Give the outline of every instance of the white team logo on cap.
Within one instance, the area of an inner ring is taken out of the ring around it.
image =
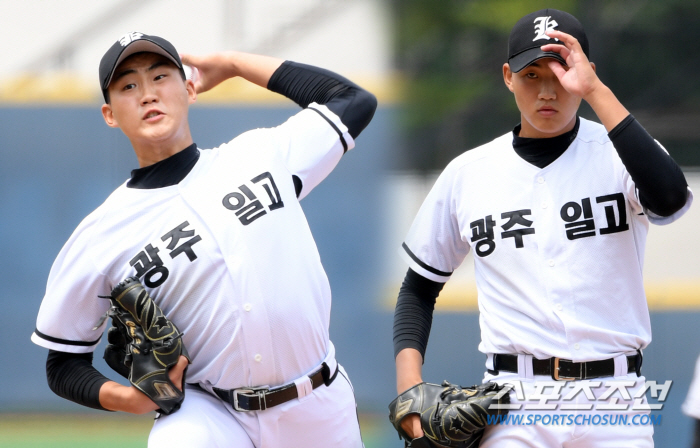
[[[559,25],[555,20],[550,20],[552,16],[547,16],[543,17],[539,17],[534,20],[535,26],[535,31],[536,35],[533,41],[540,39],[550,40],[550,37],[545,34],[547,30],[548,31],[553,29]],[[559,40],[555,38],[555,40]]]
[[[118,39],[119,43],[123,46],[126,46],[131,43],[131,42],[142,38],[143,34],[144,33],[135,32],[131,32],[124,35]]]

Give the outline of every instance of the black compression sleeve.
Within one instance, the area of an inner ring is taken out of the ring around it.
[[[314,102],[325,105],[338,116],[347,127],[350,135],[355,139],[372,119],[377,106],[377,101],[374,95],[368,92],[342,76],[327,70],[312,66],[289,61],[285,61],[273,74],[268,83],[267,89],[285,96],[304,108]]]
[[[609,133],[609,137],[636,186],[639,192],[639,199],[643,206],[655,214],[662,217],[669,216],[681,209],[685,205],[687,197],[687,183],[683,173],[674,160],[663,150],[634,117],[630,114]]]
[[[400,351],[406,348],[413,348],[419,351],[424,359],[432,323],[432,318],[436,299],[444,284],[427,279],[409,268],[399,292],[394,315],[393,333],[394,351],[395,358]]]
[[[109,380],[97,371],[92,365],[93,353],[79,354],[49,350],[46,366],[48,384],[53,392],[64,398],[90,408],[105,410],[99,403],[99,391],[101,386]]]

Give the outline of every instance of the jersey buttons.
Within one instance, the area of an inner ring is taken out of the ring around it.
[[[249,303],[245,303],[243,307],[243,309],[247,312],[251,311],[252,307],[253,306]]]
[[[549,259],[548,264],[550,267],[554,267],[555,266],[555,262],[554,260],[550,260]]]
[[[556,307],[557,310],[560,311],[563,309],[563,305],[561,304],[557,304]]]
[[[579,350],[580,349],[580,345],[578,343],[574,344],[574,346],[575,350]]]
[[[254,356],[254,360],[259,363],[262,361],[262,356],[261,354],[257,354]]]
[[[540,176],[541,177],[537,177],[537,179],[536,179],[539,184],[543,184],[545,181],[545,179],[544,178]]]

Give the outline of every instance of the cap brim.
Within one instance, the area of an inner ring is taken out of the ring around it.
[[[177,60],[158,44],[145,38],[134,41],[124,48],[114,65],[108,77],[103,82],[103,90],[108,88],[110,83],[118,66],[122,62],[128,57],[134,54],[142,52],[149,52],[159,54],[167,58],[176,65],[182,71],[182,67]]]
[[[509,59],[508,63],[512,72],[516,73],[538,60],[545,58],[552,58],[557,60],[566,66],[566,62],[560,54],[555,52],[544,52],[538,47],[524,51],[518,54]]]

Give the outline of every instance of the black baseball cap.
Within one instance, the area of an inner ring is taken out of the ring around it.
[[[571,35],[579,41],[586,56],[589,57],[589,47],[588,40],[582,25],[574,16],[568,13],[554,9],[544,9],[524,16],[516,23],[510,33],[508,49],[508,61],[511,71],[517,73],[537,60],[544,58],[553,58],[558,60],[566,66],[565,60],[556,52],[543,52],[540,47],[547,44],[557,44],[564,45],[561,41],[551,38],[544,33],[548,30],[554,29]]]
[[[99,75],[101,88],[106,102],[108,101],[107,90],[117,67],[121,62],[129,56],[141,52],[147,52],[156,53],[164,56],[173,62],[185,76],[182,63],[178,53],[174,46],[168,41],[160,37],[148,35],[138,32],[130,32],[120,37],[108,50],[103,56],[100,62],[99,69]]]

